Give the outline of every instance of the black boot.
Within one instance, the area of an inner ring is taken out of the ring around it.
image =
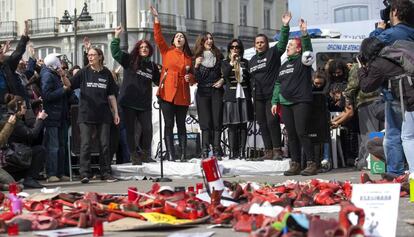
[[[171,161],[175,161],[176,159],[174,144],[173,139],[173,135],[171,134],[172,135],[167,135],[165,138],[165,142],[167,153],[167,160]]]
[[[140,158],[142,162],[147,163],[151,163],[156,161],[151,158],[151,153],[148,151],[144,151],[143,149],[140,153]]]
[[[186,155],[187,143],[187,135],[179,135],[179,139],[180,155],[180,160],[181,162],[185,162],[187,159]]]
[[[240,134],[239,139],[240,137],[239,143],[240,147],[239,148],[240,159],[246,159],[246,155],[245,151],[247,139],[247,124],[240,124],[242,125],[238,127],[240,128],[239,130]]]
[[[210,142],[210,135],[209,131],[205,130],[203,131],[202,132],[202,151],[201,158],[204,159],[208,158],[209,154]]]
[[[214,131],[213,148],[213,155],[218,159],[216,160],[221,160],[222,158],[222,152],[220,144],[221,140],[221,131]]]
[[[230,150],[229,155],[229,159],[237,159],[239,155],[236,149],[236,129],[234,125],[229,125],[228,129],[228,133],[229,149]]]

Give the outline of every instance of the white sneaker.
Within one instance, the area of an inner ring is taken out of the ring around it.
[[[48,183],[58,182],[62,181],[56,176],[50,176],[47,180]]]

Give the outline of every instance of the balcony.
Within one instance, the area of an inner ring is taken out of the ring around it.
[[[240,39],[253,40],[258,33],[258,28],[256,27],[249,26],[239,25],[239,37]]]
[[[0,38],[10,38],[17,37],[18,34],[17,29],[17,22],[15,21],[7,21],[5,22],[0,22]]]
[[[30,19],[29,22],[29,34],[35,35],[38,34],[54,34],[58,33],[58,18],[54,17],[49,17],[47,18],[42,18]]]
[[[187,32],[190,33],[195,34],[199,34],[207,31],[207,22],[206,20],[194,19],[186,18],[185,20],[185,24]]]
[[[90,13],[91,18],[92,17],[93,21],[87,22],[81,23],[83,22],[78,22],[78,29],[81,30],[111,29],[115,27],[116,27],[116,21],[117,15],[116,17],[117,12],[103,12],[99,13]]]
[[[273,36],[274,38],[275,34],[279,32],[278,30],[266,28],[262,28],[261,30],[261,34],[262,33],[268,37],[269,39],[269,41],[274,41]]]
[[[212,26],[214,36],[219,36],[229,38],[233,38],[233,32],[234,32],[233,28],[233,24],[218,22],[212,22]]]
[[[164,13],[159,13],[158,17],[161,25],[163,29],[175,30],[174,31],[177,29],[176,22],[176,15]]]

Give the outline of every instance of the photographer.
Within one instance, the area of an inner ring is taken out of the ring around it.
[[[413,149],[414,145],[408,146],[414,140],[412,134],[414,103],[414,88],[409,85],[409,81],[404,77],[401,78],[402,86],[399,85],[400,80],[393,79],[405,73],[404,69],[397,64],[385,58],[377,56],[385,44],[373,36],[362,41],[360,56],[358,59],[360,66],[358,70],[358,76],[360,79],[360,86],[363,92],[373,92],[382,86],[385,103],[385,125],[386,127],[384,141],[384,147],[387,164],[387,173],[382,176],[385,178],[392,178],[403,174],[405,170],[404,165],[404,159],[403,144],[404,146],[405,154],[411,170],[413,171],[414,166]],[[400,99],[404,99],[406,112],[405,133],[403,132],[404,144],[402,143],[401,136],[402,117],[400,103]],[[403,94],[403,98],[400,98],[400,94]]]
[[[414,41],[414,3],[409,0],[387,0],[383,3],[388,7],[381,11],[381,17],[383,21],[378,23],[377,27],[374,31],[370,33],[370,37],[375,36],[381,41],[388,45],[393,43],[397,40],[405,40]],[[391,28],[386,29],[387,23],[389,20],[390,22]]]
[[[24,177],[23,184],[25,188],[42,188],[43,186],[35,179],[43,168],[44,162],[44,158],[46,155],[46,149],[41,145],[33,145],[33,141],[42,133],[44,120],[48,115],[43,111],[38,114],[33,128],[27,126],[24,121],[24,116],[27,109],[25,101],[22,97],[8,94],[5,99],[9,113],[14,113],[17,118],[14,129],[9,138],[8,143],[12,149],[13,144],[20,144],[20,146],[31,147],[31,162],[29,168],[20,168],[13,166],[7,166],[3,169],[12,175],[14,179],[19,180]],[[14,150],[14,152],[19,152],[21,151]]]

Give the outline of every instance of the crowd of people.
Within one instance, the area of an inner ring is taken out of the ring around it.
[[[33,46],[29,42],[27,21],[24,32],[14,52],[7,56],[10,46],[8,41],[0,47],[0,101],[3,120],[0,135],[0,183],[6,185],[12,182],[22,180],[22,185],[27,188],[40,188],[40,174],[45,170],[48,183],[68,180],[69,169],[67,141],[69,126],[79,126],[80,135],[80,183],[88,183],[93,176],[91,169],[92,143],[97,139],[99,146],[99,166],[101,180],[112,182],[118,180],[111,175],[111,166],[115,151],[120,158],[116,161],[122,163],[131,161],[134,166],[153,161],[151,152],[152,138],[152,93],[154,85],[158,86],[157,97],[164,119],[164,133],[163,138],[167,152],[165,158],[170,161],[187,161],[187,144],[186,118],[190,102],[190,85],[198,84],[195,96],[202,141],[200,158],[208,158],[211,154],[219,159],[223,156],[222,139],[223,127],[228,129],[229,159],[246,159],[246,145],[249,122],[257,120],[264,146],[264,155],[253,160],[279,160],[284,159],[281,124],[286,128],[291,161],[289,169],[283,175],[317,175],[321,156],[315,154],[315,146],[309,134],[314,92],[323,93],[329,112],[339,112],[338,116],[329,121],[332,128],[346,127],[348,131],[344,145],[352,148],[344,152],[354,160],[357,168],[365,168],[368,154],[366,143],[370,132],[381,131],[385,124],[384,153],[387,169],[386,176],[393,177],[405,173],[405,156],[410,171],[414,172],[414,151],[413,112],[414,90],[401,66],[379,56],[382,49],[398,40],[414,41],[413,15],[414,4],[407,0],[392,0],[390,15],[391,28],[386,29],[383,23],[361,44],[361,52],[353,63],[333,58],[327,61],[324,68],[312,69],[315,58],[307,28],[307,24],[303,19],[298,22],[302,37],[289,40],[291,13],[283,14],[280,40],[270,49],[267,35],[257,34],[254,43],[256,54],[249,60],[244,59],[244,46],[242,40],[234,39],[228,43],[226,56],[215,46],[213,34],[208,32],[199,35],[192,50],[184,32],[176,32],[169,43],[165,40],[156,8],[151,7],[150,11],[154,19],[154,39],[162,57],[162,65],[150,61],[155,48],[148,40],[138,40],[130,53],[120,50],[120,36],[123,30],[121,26],[116,28],[110,47],[112,56],[123,69],[123,78],[121,82],[117,70],[110,71],[105,65],[102,49],[93,47],[89,39],[84,39],[84,67],[74,65],[70,70],[59,54],[49,54],[43,59],[36,59]],[[71,106],[78,104],[77,124],[70,124]],[[329,141],[324,141],[321,145],[323,157],[329,157]],[[176,124],[179,148],[174,148],[174,128]],[[29,56],[28,62],[21,60],[26,48]],[[281,57],[286,51],[287,59],[283,63]],[[399,75],[400,80],[389,80]],[[405,105],[401,114],[401,103]]]

